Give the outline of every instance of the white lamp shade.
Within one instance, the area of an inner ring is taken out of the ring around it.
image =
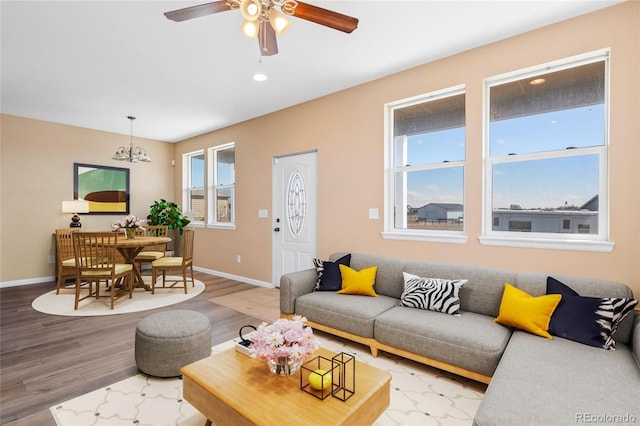
[[[259,25],[258,21],[249,21],[245,20],[242,25],[241,29],[243,33],[244,34],[248,37],[253,38],[257,38],[259,31]]]
[[[269,15],[269,19],[272,26],[278,35],[282,35],[288,30],[290,26],[290,22],[283,13],[279,12],[276,10],[271,10]]]
[[[89,202],[82,200],[74,200],[72,201],[62,201],[62,213],[89,213]]]
[[[245,20],[252,21],[256,21],[259,17],[261,13],[262,9],[262,3],[258,0],[242,0],[240,7],[240,11]]]

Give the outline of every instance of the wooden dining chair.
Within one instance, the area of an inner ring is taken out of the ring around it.
[[[147,246],[145,246],[139,254],[134,259],[138,266],[138,270],[141,272],[143,263],[149,263],[166,256],[167,243],[163,243]],[[144,236],[163,237],[168,236],[168,226],[164,225],[145,225]]]
[[[115,282],[124,277],[120,284],[120,289],[124,289],[132,299],[133,279],[133,266],[129,264],[116,263],[115,255],[118,233],[110,232],[75,232],[73,235],[74,251],[76,267],[76,289],[74,310],[77,310],[80,301],[88,297],[100,297],[100,282],[105,281],[110,291],[110,308],[113,309],[118,287]],[[82,282],[88,282],[88,294],[81,298]],[[94,293],[92,283],[97,283]]]
[[[68,228],[55,229],[57,268],[57,279],[56,294],[59,294],[61,288],[67,278],[75,277],[76,273],[74,252],[72,234],[78,229]]]
[[[190,270],[192,286],[195,286],[194,282],[192,262],[193,257],[194,237],[194,229],[184,229],[183,237],[183,252],[181,257],[163,257],[152,262],[152,294],[154,294],[158,271],[162,271],[163,287],[165,287],[167,270],[180,270],[182,273],[182,278],[184,293],[187,294],[187,269]],[[182,288],[180,287],[176,287],[178,281],[176,281],[168,288]]]

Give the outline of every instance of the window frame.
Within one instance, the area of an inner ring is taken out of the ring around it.
[[[203,156],[204,165],[206,166],[206,158],[204,149],[193,151],[182,155],[183,184],[182,193],[182,199],[183,213],[188,214],[191,212],[191,194],[194,189],[191,183],[192,181],[191,158],[201,155]],[[203,197],[205,197],[205,208],[204,217],[202,221],[198,221],[191,219],[190,225],[197,226],[203,226],[205,222],[204,218],[206,218],[206,197],[204,185],[206,174],[206,167],[203,167],[203,187],[201,188],[203,192]]]
[[[482,235],[478,238],[483,245],[588,251],[611,252],[615,243],[609,241],[609,155],[610,139],[609,135],[610,115],[610,58],[609,49],[605,49],[527,68],[484,79],[483,126],[483,166],[484,170],[483,181]],[[498,85],[534,77],[539,75],[573,68],[602,61],[604,64],[604,145],[598,146],[512,155],[490,157],[490,133],[491,101],[490,96],[491,88]],[[506,231],[493,231],[493,166],[499,164],[548,159],[568,158],[573,156],[598,154],[598,197],[599,201],[598,220],[598,234],[569,233],[563,232],[553,233]]]
[[[396,190],[395,173],[404,172],[462,167],[463,180],[463,218],[466,211],[464,200],[466,196],[465,187],[466,139],[467,139],[465,118],[465,159],[443,163],[419,165],[415,166],[395,166],[396,138],[408,136],[394,136],[394,110],[462,94],[465,94],[465,113],[466,111],[466,86],[462,84],[443,89],[388,103],[384,105],[384,122],[385,134],[384,167],[385,174],[384,183],[384,230],[381,234],[384,239],[447,243],[466,244],[468,238],[465,234],[465,220],[462,230],[444,230],[400,228],[396,227],[395,209],[396,199]],[[406,195],[406,183],[404,194]]]
[[[236,187],[235,160],[235,141],[208,148],[207,153],[207,189],[206,193],[207,199],[207,228],[226,229],[236,229],[236,210],[237,200],[235,188]],[[234,182],[231,184],[218,184],[217,156],[218,152],[229,149],[234,148],[234,174],[233,178]],[[230,222],[220,222],[217,220],[216,191],[220,189],[231,189],[232,195],[232,207],[230,213]]]

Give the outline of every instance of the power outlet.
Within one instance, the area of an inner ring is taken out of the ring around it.
[[[48,258],[48,263],[51,264],[55,263],[55,256],[49,255]]]
[[[241,262],[241,256],[239,255],[237,255],[236,260],[236,261],[239,265]]]

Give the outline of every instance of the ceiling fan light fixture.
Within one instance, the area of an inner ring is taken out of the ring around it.
[[[269,20],[273,28],[279,36],[282,36],[289,28],[291,24],[284,14],[273,9],[269,13]]]
[[[260,0],[242,0],[240,7],[240,11],[245,20],[250,21],[256,21],[260,17],[262,10],[262,4]]]
[[[259,29],[259,25],[258,21],[252,21],[244,20],[242,26],[241,25],[241,30],[243,34],[250,38],[256,39],[258,37]]]

